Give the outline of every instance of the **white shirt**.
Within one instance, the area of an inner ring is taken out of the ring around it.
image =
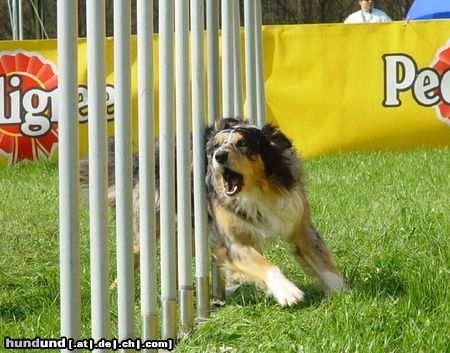
[[[384,12],[380,10],[374,8],[370,11],[365,12],[361,10],[360,10],[351,14],[345,19],[344,23],[348,24],[361,23],[373,23],[388,22],[392,21],[390,17]]]

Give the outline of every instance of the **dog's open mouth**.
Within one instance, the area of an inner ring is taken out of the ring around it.
[[[227,168],[226,168],[223,173],[223,179],[224,183],[225,193],[228,196],[233,196],[240,192],[242,190],[243,184],[243,177],[242,175]]]

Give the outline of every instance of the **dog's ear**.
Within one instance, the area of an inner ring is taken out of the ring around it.
[[[262,134],[267,138],[272,146],[275,147],[281,151],[285,150],[286,149],[292,148],[292,144],[290,140],[276,127],[270,124],[265,124],[261,130]]]
[[[237,125],[241,124],[243,121],[239,118],[223,118],[218,120],[217,120],[214,125],[214,129],[216,133],[217,132],[235,127]]]
[[[215,132],[213,126],[208,126],[207,128],[206,126],[205,133],[205,142],[209,141],[214,135]]]

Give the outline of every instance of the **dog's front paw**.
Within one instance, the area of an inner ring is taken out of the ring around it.
[[[277,267],[275,267],[267,272],[267,294],[273,296],[276,301],[282,306],[291,306],[303,300],[304,295],[303,292],[287,279]]]

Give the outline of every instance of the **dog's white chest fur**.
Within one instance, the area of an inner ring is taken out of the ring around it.
[[[300,192],[297,190],[292,191],[271,199],[270,201],[263,197],[259,191],[256,190],[251,192],[244,192],[239,195],[239,202],[236,209],[240,214],[245,215],[245,221],[242,226],[242,231],[246,233],[250,232],[255,238],[262,240],[278,236],[285,238],[289,238],[293,233],[301,218],[304,211],[304,202]]]

